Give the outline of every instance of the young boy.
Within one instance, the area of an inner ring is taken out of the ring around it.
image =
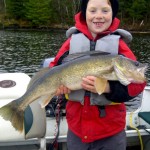
[[[84,90],[72,91],[62,85],[57,91],[56,95],[65,94],[69,94],[69,100],[66,107],[66,116],[68,124],[68,128],[67,143],[68,150],[126,150],[126,135],[124,129],[125,128],[126,112],[125,106],[123,102],[128,101],[142,92],[146,84],[134,84],[132,83],[127,86],[122,85],[119,81],[108,81],[103,95],[98,95],[95,89],[94,82],[97,78],[93,76],[88,76],[85,78],[83,78],[82,86]],[[63,44],[54,60],[50,65],[50,67],[56,66],[61,64],[64,57],[70,54],[89,51],[103,51],[118,55],[119,54],[134,60],[136,59],[134,55],[125,42],[126,41],[130,41],[132,37],[127,31],[123,30],[117,30],[120,22],[116,17],[118,10],[118,0],[81,0],[81,10],[75,17],[76,22],[75,27],[71,28],[67,31],[67,36],[69,37],[64,44]],[[110,101],[116,102],[121,104],[113,105],[104,105],[105,101]]]

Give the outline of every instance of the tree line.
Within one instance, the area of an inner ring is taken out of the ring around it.
[[[80,7],[80,0],[0,0],[0,26],[6,27],[8,26],[29,27],[44,28],[55,27],[66,28],[66,27],[74,25],[74,15],[80,10],[79,5]],[[150,0],[119,0],[120,8],[119,7],[119,12],[117,17],[121,20],[121,26],[124,28],[134,29],[141,30],[149,30],[150,20]]]

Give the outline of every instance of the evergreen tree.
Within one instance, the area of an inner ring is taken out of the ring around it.
[[[29,1],[25,3],[25,11],[26,9],[25,13],[26,11],[25,15],[28,20],[32,22],[33,25],[44,25],[46,26],[49,21],[50,17],[50,8],[49,6],[50,0],[27,0]]]
[[[141,21],[142,19],[143,21],[146,13],[146,1],[144,0],[133,0],[132,4],[131,4],[130,8],[127,9],[128,12],[130,16],[133,20],[133,24],[134,23],[139,20]]]
[[[25,12],[24,5],[25,0],[6,0],[7,8],[6,6],[7,12],[9,15],[10,16],[14,18],[15,19],[19,19],[24,18],[25,14],[24,16]]]

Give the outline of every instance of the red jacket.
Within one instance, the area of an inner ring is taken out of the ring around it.
[[[66,109],[67,114],[66,115],[67,120],[69,129],[82,139],[83,142],[92,142],[96,140],[111,136],[121,131],[125,128],[126,120],[126,111],[124,103],[123,103],[119,105],[111,105],[105,106],[106,117],[100,117],[100,112],[97,106],[90,105],[90,101],[89,97],[85,97],[84,100],[84,105],[83,105],[78,102],[68,101]],[[94,39],[89,31],[85,22],[81,17],[80,13],[75,16],[76,25],[75,23],[75,25],[78,30],[86,35],[90,40],[94,40],[95,41],[105,35],[114,31],[118,28],[120,21],[116,18],[114,19],[112,24],[108,30],[104,32],[99,35]],[[145,86],[145,82],[144,84],[134,84],[132,83],[128,85],[127,90],[127,95],[133,97],[137,95],[142,92]],[[62,46],[60,49],[53,62],[51,62],[50,67],[56,66],[61,57],[63,55],[69,50],[70,42],[70,37]],[[136,60],[135,56],[122,39],[120,39],[119,44],[119,54],[123,54],[125,56],[130,58],[131,59]],[[112,94],[109,95],[113,95],[113,92]]]

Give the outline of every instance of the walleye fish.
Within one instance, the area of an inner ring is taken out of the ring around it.
[[[5,120],[9,120],[15,129],[21,132],[23,131],[24,123],[24,111],[28,105],[39,98],[42,99],[41,106],[42,107],[46,106],[55,95],[56,91],[61,84],[67,87],[72,90],[77,90],[82,88],[81,84],[82,82],[82,78],[88,76],[96,76],[97,78],[95,85],[96,89],[99,94],[103,94],[103,87],[105,83],[104,81],[110,80],[119,81],[123,84],[127,85],[131,83],[142,83],[146,81],[145,73],[147,65],[127,58],[120,55],[115,56],[111,55],[91,54],[89,55],[81,55],[81,57],[74,58],[67,62],[62,64],[63,65],[56,66],[50,69],[45,68],[37,73],[37,74],[30,82],[27,90],[23,96],[15,100],[0,108],[0,114]]]

